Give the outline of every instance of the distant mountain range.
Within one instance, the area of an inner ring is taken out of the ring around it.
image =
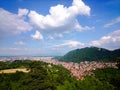
[[[111,51],[103,48],[93,47],[87,47],[85,48],[73,50],[69,52],[60,58],[59,59],[59,60],[69,62],[74,62],[89,61],[115,61],[117,57],[120,57],[120,49],[118,49]]]

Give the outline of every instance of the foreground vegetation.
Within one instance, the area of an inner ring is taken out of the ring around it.
[[[108,69],[98,69],[92,72],[96,73],[95,74],[94,78],[93,76],[84,76],[86,77],[82,80],[78,80],[72,76],[71,77],[70,71],[67,70],[61,66],[58,66],[41,62],[39,61],[16,61],[12,62],[0,62],[1,66],[1,70],[4,66],[4,69],[13,68],[25,67],[31,70],[27,73],[20,72],[5,74],[0,74],[0,90],[118,90],[120,89],[119,84],[120,86],[120,78],[119,73],[120,75],[120,70],[118,69],[106,68]],[[17,64],[12,64],[15,63]],[[20,64],[23,63],[25,64]],[[5,65],[2,65],[3,64]]]

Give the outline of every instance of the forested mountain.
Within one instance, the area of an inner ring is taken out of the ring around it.
[[[87,47],[85,48],[73,50],[69,52],[59,59],[62,61],[71,62],[71,61],[74,62],[89,61],[115,61],[117,57],[120,57],[120,49],[117,49],[113,51],[108,50],[103,48],[93,47]]]

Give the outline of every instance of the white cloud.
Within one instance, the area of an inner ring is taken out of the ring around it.
[[[46,38],[49,40],[53,40],[54,38],[50,35]]]
[[[29,12],[28,9],[18,9],[18,16],[23,17],[21,16],[26,16],[28,13]]]
[[[41,31],[47,33],[48,35],[48,33],[53,36],[56,34],[54,33],[59,33],[64,34],[65,32],[69,32],[74,29],[78,30],[79,31],[88,30],[93,29],[93,27],[85,26],[83,27],[81,26],[76,18],[78,15],[82,15],[89,16],[90,14],[90,7],[86,5],[85,4],[82,0],[73,0],[73,2],[71,6],[70,7],[66,7],[63,5],[58,4],[58,5],[50,7],[49,14],[44,16],[45,15],[40,14],[35,11],[32,11],[32,9],[28,15],[29,19],[30,17],[30,22],[34,25],[35,25],[37,29],[41,32]]]
[[[63,37],[63,34],[59,33],[55,33],[54,36],[56,37],[60,37],[58,38]]]
[[[120,48],[120,30],[117,30],[107,35],[102,37],[98,40],[93,41],[89,44],[93,46],[105,47],[103,48],[113,49]]]
[[[43,40],[43,38],[42,34],[38,31],[36,31],[34,35],[31,35],[32,38],[36,40]]]
[[[26,45],[26,43],[22,41],[18,41],[20,42],[15,42],[15,45]]]
[[[67,48],[72,48],[70,49],[75,48],[80,48],[85,46],[85,44],[78,41],[72,40],[68,40],[64,42],[64,43],[52,46],[52,48],[56,49],[59,48],[64,48],[62,49]]]
[[[71,6],[68,8],[70,11],[72,15],[73,13],[73,17],[75,15],[81,14],[79,15],[90,15],[90,7],[86,5],[85,4],[82,0],[73,0],[72,6]]]
[[[120,17],[117,17],[117,18],[113,20],[109,23],[105,24],[104,27],[107,28],[115,24],[120,23]]]
[[[24,19],[20,17],[16,14],[14,14],[5,10],[1,8],[0,9],[0,37],[11,35],[19,34],[19,33],[27,31],[30,31],[32,28],[29,23],[24,20]]]
[[[78,23],[76,23],[75,28],[77,31],[83,31],[88,30],[92,30],[96,27],[91,27],[87,26],[83,27]]]

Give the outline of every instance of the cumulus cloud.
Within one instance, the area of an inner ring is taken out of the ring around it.
[[[14,14],[1,8],[0,9],[0,37],[11,35],[13,35],[18,34],[22,32],[29,31],[32,29],[32,26],[22,18],[20,17],[16,14]]]
[[[18,9],[18,16],[22,17],[20,16],[26,16],[28,13],[29,12],[28,9]]]
[[[62,34],[66,32],[68,32],[74,29],[80,31],[93,29],[93,27],[85,26],[84,27],[80,25],[77,19],[75,18],[79,15],[83,15],[88,16],[90,15],[90,7],[85,4],[82,0],[73,0],[72,5],[68,7],[66,7],[63,5],[58,4],[58,5],[50,7],[49,12],[49,14],[45,15],[45,16],[36,12],[36,11],[31,10],[29,14],[28,15],[29,19],[30,17],[30,22],[34,25],[35,25],[37,29],[41,32],[41,31],[47,33],[49,33],[55,35],[52,33],[62,33]]]
[[[59,48],[67,48],[65,47],[70,48],[72,48],[70,49],[75,48],[80,48],[85,46],[85,44],[78,41],[72,40],[66,40],[64,43],[52,46],[52,48],[56,49]]]
[[[77,22],[74,28],[78,31],[81,31],[92,30],[95,28],[93,27],[91,27],[87,26],[83,27],[79,24]]]
[[[31,35],[32,38],[36,40],[41,40],[39,41],[43,40],[43,38],[42,34],[38,31],[36,31],[34,35]]]
[[[117,18],[113,20],[109,23],[105,24],[104,27],[107,28],[115,24],[120,23],[120,17],[117,17]]]
[[[93,41],[89,44],[93,46],[98,46],[110,49],[113,49],[120,48],[120,30],[117,30],[107,35],[102,37],[98,40]]]
[[[15,45],[26,45],[26,43],[22,41],[18,41],[20,42],[15,42]]]
[[[59,5],[53,6],[51,6],[49,10],[49,14],[45,15],[43,15],[32,10],[31,9],[30,13],[28,9],[18,9],[18,14],[15,14],[1,8],[0,9],[0,37],[4,36],[20,34],[21,32],[30,31],[33,27],[32,28],[31,24],[35,26],[34,30],[35,29],[40,30],[38,31],[46,34],[48,38],[53,39],[57,37],[63,37],[63,35],[68,33],[72,30],[74,30],[81,31],[94,29],[94,27],[85,26],[81,26],[78,21],[76,17],[79,15],[83,15],[88,16],[90,15],[90,7],[85,4],[82,0],[73,0],[72,5],[68,7],[66,7],[63,5],[57,4]],[[28,19],[26,22],[26,18],[26,17],[30,17]],[[31,22],[27,22],[29,20]]]

